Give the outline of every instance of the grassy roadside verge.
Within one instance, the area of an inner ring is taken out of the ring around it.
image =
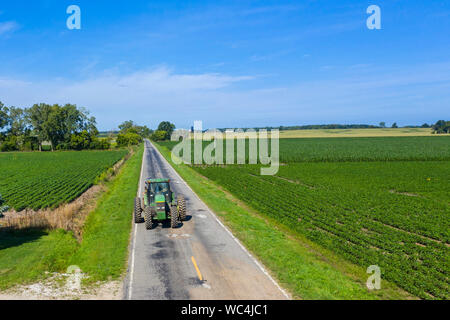
[[[331,252],[296,234],[274,221],[262,215],[250,208],[227,192],[217,184],[209,180],[186,165],[176,165],[171,161],[170,152],[167,148],[153,143],[168,161],[198,195],[219,217],[233,232],[240,240],[266,267],[282,286],[290,292],[293,298],[302,299],[405,299],[414,298],[391,283],[382,280],[382,290],[370,291],[365,286],[368,275],[365,270],[346,261]]]
[[[89,281],[101,281],[119,278],[124,272],[126,265],[131,227],[132,212],[134,204],[133,200],[137,192],[143,152],[144,149],[142,145],[135,154],[125,163],[123,168],[114,180],[109,184],[107,184],[107,190],[99,200],[96,209],[90,213],[86,221],[84,229],[83,238],[80,247],[69,260],[71,265],[78,265],[82,271],[89,275]]]
[[[71,255],[79,246],[79,245],[73,234],[62,230],[56,230],[52,231],[30,231],[0,232],[0,290],[6,289],[18,284],[24,284],[34,282],[47,277],[47,272],[62,272],[66,271],[68,259]]]
[[[18,284],[30,283],[44,279],[52,272],[65,272],[70,265],[77,265],[89,276],[88,281],[116,279],[122,275],[126,267],[128,245],[131,227],[131,214],[133,207],[133,199],[137,191],[143,151],[142,145],[124,164],[117,175],[110,181],[105,183],[106,191],[97,198],[96,208],[89,215],[84,226],[83,240],[79,243],[75,238],[72,232],[67,232],[63,230],[43,231],[32,231],[0,232],[0,291]]]

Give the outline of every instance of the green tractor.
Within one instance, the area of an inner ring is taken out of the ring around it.
[[[172,228],[176,228],[180,221],[186,221],[186,205],[184,197],[181,195],[175,196],[170,187],[170,179],[149,179],[145,181],[145,190],[142,198],[136,197],[135,202],[134,215],[135,223],[145,222],[146,229],[151,229],[155,223],[170,220],[171,226]]]

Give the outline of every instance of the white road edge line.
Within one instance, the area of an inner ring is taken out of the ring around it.
[[[257,266],[269,279],[282,293],[288,300],[292,300],[290,296],[273,278],[259,262],[245,247],[232,233],[219,219],[214,212],[214,211],[209,208],[206,204],[184,180],[178,173],[170,164],[155,146],[149,141],[152,146],[158,153],[165,162],[167,163],[169,168],[178,176],[180,180],[184,182],[185,184],[197,198],[198,200],[204,204],[215,219],[225,230],[232,238],[250,258]]]
[[[131,257],[130,270],[130,276],[128,292],[128,300],[131,300],[132,298],[133,278],[134,274],[135,254],[136,241],[137,231],[137,226],[134,221],[133,217],[132,222],[134,230],[133,237],[133,241]],[[144,149],[142,162],[141,167],[140,177],[139,181],[138,192],[137,196],[141,195],[142,183],[142,179],[144,164],[146,152],[146,144],[144,141]]]

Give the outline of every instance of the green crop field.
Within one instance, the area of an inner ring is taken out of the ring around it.
[[[260,165],[192,166],[196,171],[219,184],[262,214],[275,219],[292,230],[337,253],[348,260],[364,268],[374,265],[381,267],[382,278],[393,282],[410,293],[425,299],[449,299],[450,247],[450,137],[402,137],[384,138],[354,138],[280,139],[280,159],[283,164],[276,176],[260,176]],[[166,143],[167,147],[172,148],[174,143]]]
[[[117,151],[93,151],[71,152],[54,152],[6,153],[0,154],[0,193],[8,206],[18,211],[28,208],[35,210],[48,207],[55,207],[63,203],[72,201],[93,185],[96,178],[122,158],[128,152],[124,150]]]
[[[431,136],[432,132],[430,128],[364,128],[358,129],[352,128],[354,129],[314,129],[292,130],[280,130],[280,138],[314,138],[337,137],[386,137],[409,136]]]
[[[407,161],[416,160],[450,160],[450,136],[434,136],[430,137],[369,137],[361,138],[296,138],[280,139],[280,163],[301,162],[325,162],[348,161],[380,161],[403,160]],[[178,142],[157,142],[163,146],[172,149]],[[246,145],[246,158],[248,161],[248,142]],[[204,147],[211,142],[203,142]],[[237,143],[235,143],[235,153],[237,149]]]

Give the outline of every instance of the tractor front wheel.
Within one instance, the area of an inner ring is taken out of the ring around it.
[[[147,230],[148,230],[152,229],[153,225],[153,215],[152,208],[150,207],[146,207],[144,211],[145,215],[145,225]]]
[[[179,213],[180,221],[185,221],[186,219],[186,204],[184,196],[179,196],[177,200],[177,205]]]
[[[135,200],[134,213],[134,217],[135,223],[141,223],[143,219],[142,218],[142,212],[141,201],[139,197],[136,197]]]
[[[178,225],[178,211],[176,206],[172,206],[170,207],[171,221],[171,226],[172,228],[176,228]]]

